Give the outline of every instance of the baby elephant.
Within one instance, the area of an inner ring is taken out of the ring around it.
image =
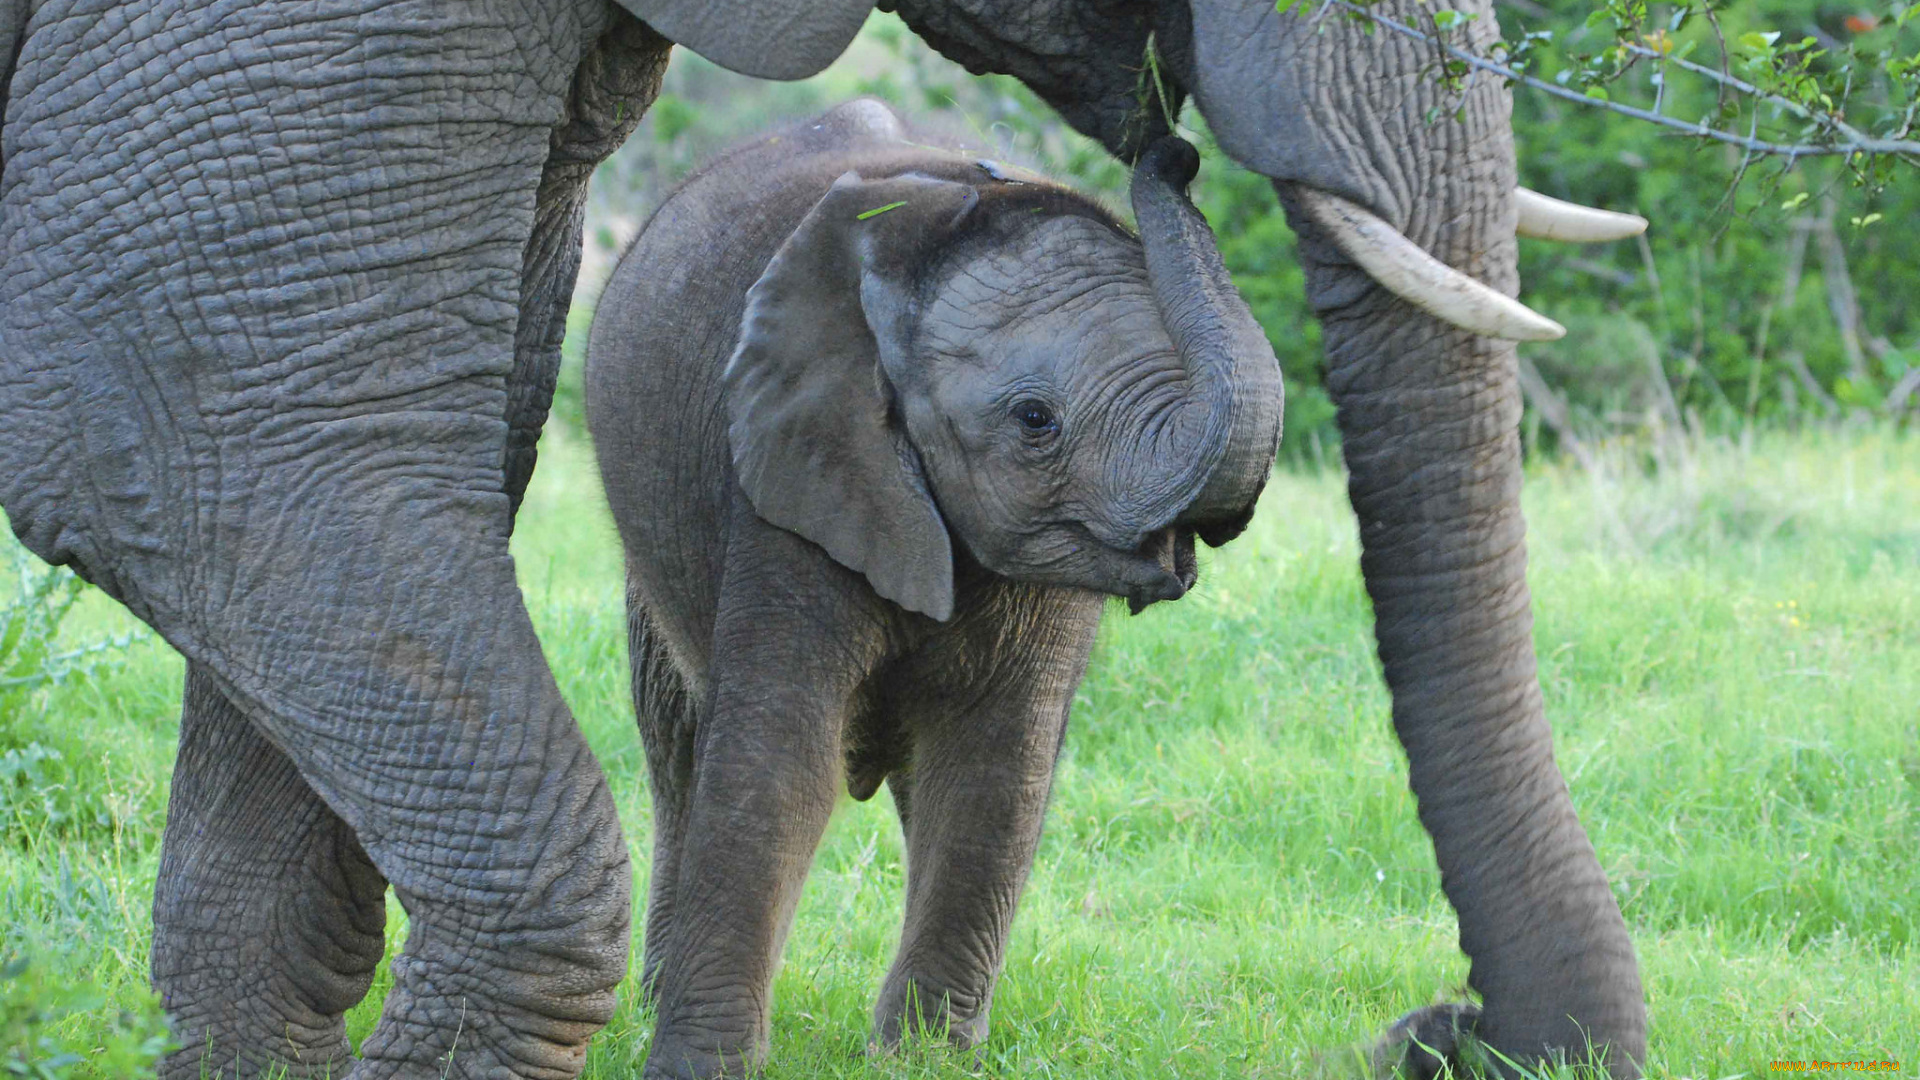
[[[1015,906],[1033,859],[1069,707],[1094,641],[1104,594],[1128,598],[1134,608],[1181,596],[1195,581],[1194,536],[1218,546],[1244,529],[1275,453],[1282,399],[1276,360],[1224,271],[1205,223],[1182,194],[1198,158],[1183,141],[1163,139],[1140,160],[1132,189],[1139,239],[1096,205],[1049,182],[911,134],[885,106],[863,100],[735,151],[686,183],[661,206],[613,274],[599,305],[588,350],[588,420],[626,556],[634,698],[651,774],[655,836],[643,978],[659,1009],[647,1077],[736,1075],[766,1055],[772,978],[808,868],[843,781],[856,800],[891,786],[908,849],[905,929],[874,1013],[874,1041],[884,1047],[923,1024],[966,1046],[982,1040]]]

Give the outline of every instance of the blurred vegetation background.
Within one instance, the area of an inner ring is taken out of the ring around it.
[[[1515,121],[1522,183],[1551,196],[1645,215],[1653,224],[1644,240],[1586,247],[1522,241],[1524,299],[1569,328],[1563,341],[1522,347],[1529,451],[1659,428],[1725,434],[1765,426],[1880,416],[1905,421],[1920,404],[1920,331],[1906,301],[1920,291],[1920,185],[1904,167],[1880,190],[1853,185],[1842,159],[1744,160],[1743,152],[1517,87]],[[892,15],[876,13],[846,56],[823,75],[798,83],[769,83],[734,75],[683,51],[677,52],[659,100],[629,144],[596,175],[575,329],[585,330],[600,283],[625,242],[678,180],[731,144],[861,94],[885,99],[919,122],[968,134],[987,152],[1030,165],[1092,192],[1125,215],[1126,171],[1009,77],[973,77],[928,49]],[[1338,445],[1325,390],[1318,327],[1306,309],[1294,241],[1268,183],[1215,151],[1196,110],[1187,108],[1180,125],[1205,153],[1194,197],[1216,230],[1227,266],[1271,339],[1288,379],[1285,458],[1320,461]],[[1811,39],[1826,54],[1811,65],[1830,74],[1857,52],[1914,48],[1920,20],[1903,29],[1859,0],[1733,0],[1715,7],[1720,34],[1733,41],[1754,30],[1779,31],[1783,43]],[[1615,43],[1611,23],[1589,27],[1590,0],[1499,0],[1498,11],[1507,38],[1549,32],[1551,40],[1532,53],[1535,76],[1552,79]],[[1690,119],[1713,113],[1721,89],[1709,80],[1670,71],[1662,93],[1654,64],[1644,62],[1608,89],[1613,100],[1649,106],[1659,92],[1664,113]],[[1696,17],[1660,44],[1677,52],[1692,42],[1695,62],[1719,63],[1714,27]],[[578,367],[585,334],[575,333],[556,413],[561,422],[579,423]]]

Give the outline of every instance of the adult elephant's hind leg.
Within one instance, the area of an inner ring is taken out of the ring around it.
[[[350,827],[410,917],[405,946],[392,961],[393,985],[352,1077],[560,1080],[582,1071],[589,1037],[609,1020],[626,966],[630,920],[630,869],[611,793],[543,661],[506,555],[504,496],[492,490],[465,500],[423,486],[393,485],[429,504],[391,502],[350,508],[333,499],[284,511],[305,516],[295,534],[311,541],[292,561],[306,580],[268,574],[226,613],[236,621],[224,639],[243,644],[273,637],[275,616],[299,631],[214,668],[228,692]],[[382,525],[402,519],[424,523],[414,531]],[[328,595],[316,604],[308,581],[322,583]]]
[[[180,737],[154,909],[153,979],[167,1006],[181,1049],[169,1057],[161,1073],[166,1080],[270,1074],[281,1068],[291,1078],[343,1076],[350,1058],[342,1016],[366,994],[382,952],[385,883],[351,831],[317,796],[287,757],[265,740],[199,666],[188,668]]]
[[[609,1019],[626,964],[631,876],[610,793],[547,668],[514,577],[503,469],[523,280],[541,183],[581,60],[607,27],[606,5],[482,0],[277,0],[215,5],[179,0],[102,4],[44,0],[20,62],[48,77],[12,81],[0,205],[0,419],[0,501],[26,544],[49,561],[73,563],[196,662],[345,825],[410,914],[410,929],[381,1018],[352,1076],[567,1078],[583,1069],[588,1037]],[[242,965],[298,977],[280,950]]]

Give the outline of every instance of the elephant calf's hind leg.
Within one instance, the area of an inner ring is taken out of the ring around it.
[[[348,827],[315,795],[290,760],[266,741],[198,666],[187,677],[178,754],[154,910],[153,976],[183,1045],[161,1070],[166,1080],[282,1074],[295,1078],[343,1077],[351,1056],[341,1016],[366,994],[382,954],[385,883]]]
[[[645,919],[645,956],[642,980],[643,993],[656,992],[660,965],[673,919],[675,894],[692,785],[697,720],[693,700],[662,639],[631,591],[628,609],[632,697],[648,763],[653,812],[653,856]]]

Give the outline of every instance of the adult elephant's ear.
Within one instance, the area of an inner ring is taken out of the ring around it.
[[[752,77],[789,80],[806,78],[820,72],[842,53],[861,27],[873,5],[871,0],[753,0],[721,4],[710,0],[618,0],[626,8],[670,40],[723,67]]]
[[[922,466],[893,413],[887,369],[900,370],[913,272],[978,204],[978,192],[966,185],[912,175],[867,181],[849,172],[838,180],[783,244],[748,293],[740,339],[724,375],[731,449],[740,484],[759,516],[820,545],[838,562],[864,575],[878,594],[906,608],[943,620],[952,615],[952,544],[928,487]]]

